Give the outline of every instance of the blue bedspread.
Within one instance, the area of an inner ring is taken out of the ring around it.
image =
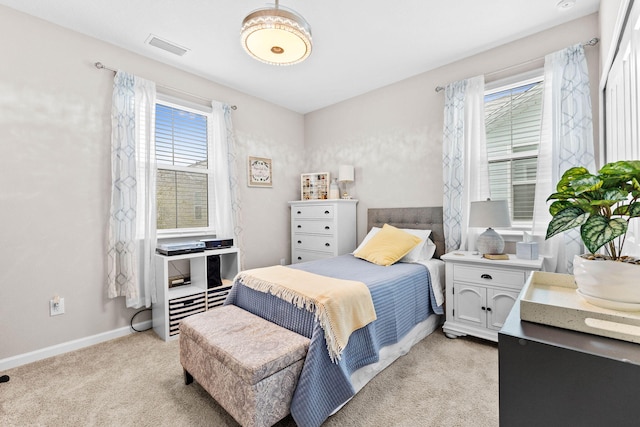
[[[436,306],[428,269],[420,264],[398,263],[388,267],[383,267],[355,258],[350,254],[328,259],[291,265],[290,267],[330,277],[363,282],[369,287],[378,319],[353,333],[338,363],[332,363],[328,353],[323,331],[312,313],[294,306],[272,295],[259,292],[244,286],[237,280],[224,304],[233,304],[311,339],[309,350],[292,400],[291,413],[298,427],[319,427],[332,412],[355,394],[350,378],[354,371],[368,364],[378,362],[378,352],[382,347],[396,343],[418,323],[424,320],[432,313],[443,314],[442,306]]]

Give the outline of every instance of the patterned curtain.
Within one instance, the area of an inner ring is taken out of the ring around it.
[[[231,118],[231,108],[227,105],[216,101],[212,101],[213,126],[211,126],[210,137],[213,143],[213,152],[214,172],[213,183],[215,195],[216,229],[217,236],[221,238],[234,238],[235,246],[242,247],[242,229],[240,225],[240,200],[238,196],[238,178],[236,167],[235,143]]]
[[[118,70],[114,79],[112,106],[112,151],[111,155],[112,185],[107,257],[107,291],[109,299],[123,295],[126,299],[126,306],[131,308],[150,307],[156,298],[155,288],[156,210],[155,194],[156,184],[156,169],[154,131],[156,90],[154,83]]]
[[[544,270],[562,273],[573,273],[573,255],[584,253],[584,248],[577,229],[563,233],[545,242],[546,229],[551,217],[548,211],[547,197],[555,191],[557,183],[566,169],[581,165],[594,172],[595,166],[592,113],[588,70],[583,45],[577,44],[560,51],[545,56],[544,83],[545,87],[541,135],[538,158],[536,191],[534,205],[534,217],[532,233],[541,246],[541,252],[545,259]]]
[[[489,195],[488,167],[484,118],[484,76],[478,76],[473,78],[452,83],[446,86],[445,91],[443,148],[443,178],[444,182],[443,215],[446,251],[473,249],[477,232],[468,228],[469,202],[486,199]]]

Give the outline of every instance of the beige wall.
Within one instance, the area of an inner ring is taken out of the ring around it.
[[[107,299],[105,295],[105,253],[110,187],[110,114],[113,73],[93,67],[96,61],[134,73],[158,83],[238,106],[233,116],[238,146],[237,152],[244,237],[245,267],[269,265],[289,257],[289,226],[287,201],[296,198],[298,172],[289,166],[303,163],[303,116],[298,114],[99,41],[0,6],[0,37],[4,40],[0,73],[0,225],[0,360],[128,326],[134,310],[126,309],[123,298]],[[247,155],[273,158],[274,186],[268,189],[247,187]],[[65,298],[66,314],[50,318],[48,304],[54,294]],[[149,319],[148,313],[143,313],[135,321]]]
[[[307,168],[311,171],[323,169],[336,174],[339,164],[354,164],[357,170],[352,193],[360,200],[358,207],[358,239],[362,239],[366,233],[366,208],[426,206],[440,206],[442,202],[442,160],[443,92],[436,93],[435,88],[451,82],[482,74],[487,75],[487,82],[543,66],[543,56],[579,42],[585,42],[599,35],[598,15],[594,14],[402,81],[305,115],[305,141]],[[598,76],[599,58],[598,47],[587,47],[586,52],[592,86],[592,105],[598,106]],[[487,74],[523,63],[528,64],[501,73]],[[595,122],[594,135],[598,136],[598,126]]]
[[[303,116],[113,46],[0,6],[0,33],[5,41],[0,76],[0,184],[0,223],[2,227],[0,253],[0,360],[126,327],[136,310],[125,309],[123,299],[108,300],[105,295],[105,238],[109,204],[110,162],[110,113],[112,73],[96,70],[92,63],[99,61],[169,86],[240,107],[232,114],[236,134],[242,215],[244,268],[280,263],[281,258],[289,259],[289,209],[286,201],[299,199],[299,173],[328,170],[335,176],[341,163],[356,165],[356,181],[351,191],[361,200],[358,207],[358,238],[364,237],[367,207],[440,205],[442,201],[441,147],[443,95],[434,91],[435,86],[518,64],[598,35],[597,14],[420,75]],[[247,155],[273,158],[273,189],[246,187]],[[65,298],[66,314],[49,318],[48,302],[55,294]],[[598,52],[587,48],[591,73],[597,83]],[[137,320],[148,318],[144,313]]]

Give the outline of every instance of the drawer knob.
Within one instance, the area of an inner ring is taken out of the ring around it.
[[[326,230],[330,230],[330,226],[325,226],[324,229]]]
[[[297,258],[298,260],[302,260],[302,257],[298,256]]]
[[[325,243],[325,246],[328,247],[330,246],[330,243]]]
[[[325,212],[324,213],[328,215],[330,212],[329,210],[325,210]]]
[[[488,274],[483,274],[482,273],[481,278],[484,279],[492,280],[492,276]]]
[[[301,225],[297,225],[297,228],[300,229],[303,227]]]
[[[297,243],[300,244],[302,243],[301,240],[298,240]]]
[[[301,211],[297,211],[297,214],[301,214]]]

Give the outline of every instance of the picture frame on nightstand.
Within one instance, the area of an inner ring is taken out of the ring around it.
[[[301,200],[321,200],[328,199],[330,176],[329,172],[317,172],[313,173],[305,173],[301,174]]]

